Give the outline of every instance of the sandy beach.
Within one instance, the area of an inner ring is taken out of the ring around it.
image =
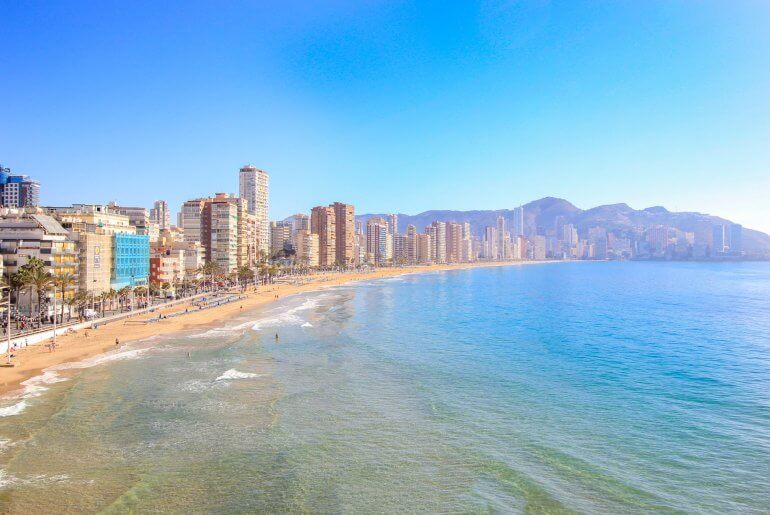
[[[395,268],[383,268],[364,273],[330,274],[318,274],[305,277],[303,284],[278,284],[261,286],[257,292],[247,292],[242,300],[200,311],[188,303],[158,309],[153,313],[146,313],[130,319],[101,324],[98,329],[83,330],[57,335],[57,348],[53,353],[43,344],[29,346],[16,351],[16,367],[0,369],[0,394],[8,394],[19,388],[22,382],[42,373],[46,368],[66,362],[80,361],[93,356],[114,350],[116,338],[123,344],[161,334],[166,334],[209,325],[218,324],[243,310],[253,309],[290,295],[336,286],[355,281],[370,280],[415,273],[497,266],[512,266],[544,262],[485,262],[453,265],[437,265]],[[187,308],[189,313],[169,319],[147,322],[152,318],[157,318],[159,314],[183,313]]]

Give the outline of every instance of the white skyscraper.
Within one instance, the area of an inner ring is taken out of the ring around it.
[[[506,244],[506,239],[507,234],[505,220],[503,216],[498,216],[497,221],[497,226],[496,230],[497,240],[496,244],[497,254],[496,259],[500,259],[503,260],[508,259],[511,257],[507,251]]]
[[[160,200],[154,201],[154,207],[150,209],[150,220],[158,225],[161,230],[168,230],[171,228],[170,217],[170,212],[166,201]]]
[[[247,200],[249,213],[254,215],[256,219],[256,228],[255,232],[257,241],[257,250],[269,255],[270,247],[270,230],[268,214],[269,204],[269,177],[268,173],[248,164],[240,169],[240,173],[239,196]]]
[[[387,217],[388,229],[389,233],[394,236],[398,234],[398,214],[389,214]]]

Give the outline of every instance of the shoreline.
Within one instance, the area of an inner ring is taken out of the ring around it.
[[[350,283],[412,274],[493,267],[517,266],[548,263],[552,261],[510,261],[506,262],[487,262],[418,266],[398,268],[380,268],[372,271],[330,275],[318,274],[307,276],[307,282],[300,284],[277,284],[261,286],[257,292],[247,292],[244,299],[199,311],[188,302],[158,309],[153,313],[146,313],[133,318],[103,323],[96,329],[80,330],[57,335],[57,349],[51,353],[43,344],[33,345],[16,351],[16,367],[0,368],[0,396],[6,397],[24,388],[22,383],[44,373],[47,368],[66,363],[80,361],[115,350],[125,344],[159,335],[176,333],[191,329],[209,327],[222,322],[246,310],[262,307],[285,297]],[[186,308],[191,311],[176,317],[150,322],[159,315],[183,312]],[[120,346],[114,343],[119,338]]]

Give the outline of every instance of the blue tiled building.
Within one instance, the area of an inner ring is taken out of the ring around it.
[[[113,240],[113,260],[112,267],[111,288],[118,290],[126,286],[148,285],[149,275],[149,263],[150,255],[149,236],[136,234],[116,233]]]

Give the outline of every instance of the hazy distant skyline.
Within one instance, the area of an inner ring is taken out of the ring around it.
[[[637,209],[663,204],[669,210],[706,212],[770,233],[770,65],[770,5],[766,2],[655,1],[581,2],[491,0],[476,3],[348,1],[336,0],[322,4],[299,2],[135,2],[125,5],[78,2],[4,3],[0,65],[5,72],[0,85],[0,163],[42,181],[41,202],[51,205],[115,201],[148,206],[161,197],[175,213],[185,199],[238,189],[238,169],[248,163],[269,171],[271,178],[270,218],[276,219],[338,200],[355,204],[358,213],[397,212],[413,214],[432,209],[505,209],[546,196],[562,197],[583,208],[623,201]]]

